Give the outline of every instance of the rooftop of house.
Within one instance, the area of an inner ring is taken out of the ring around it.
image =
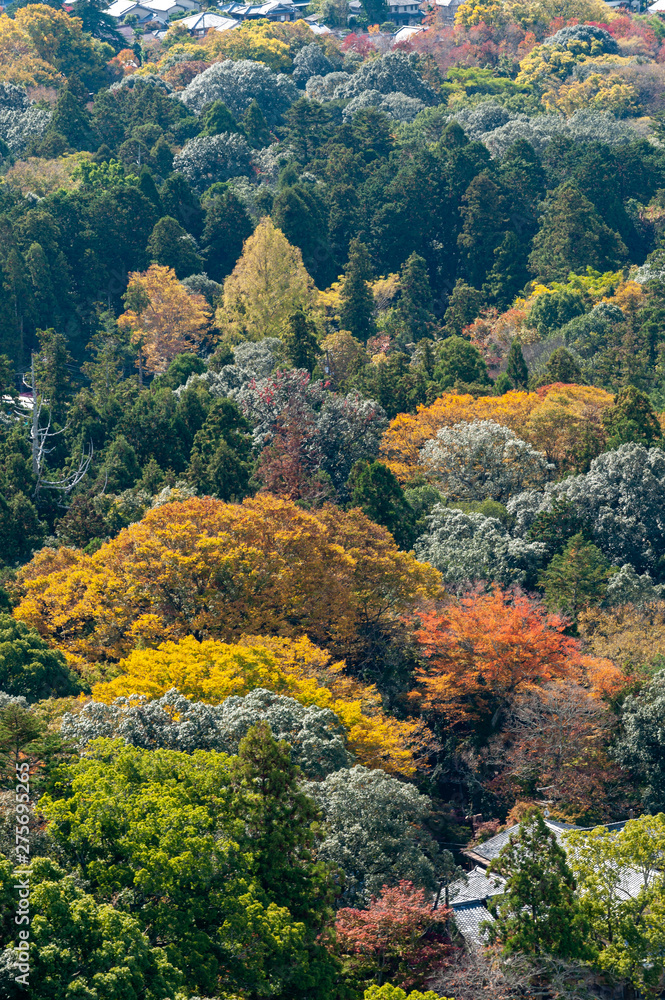
[[[519,825],[514,825],[482,843],[464,851],[465,855],[478,863],[465,877],[449,886],[449,904],[453,911],[455,923],[464,940],[473,948],[483,943],[482,922],[493,920],[487,908],[487,900],[502,893],[505,880],[497,875],[488,876],[487,867],[499,854],[513,832],[519,829]],[[617,893],[625,898],[634,898],[649,879],[650,873],[628,868],[618,870],[619,880],[616,889]],[[545,819],[546,824],[564,849],[570,850],[563,837],[564,833],[574,830],[582,831],[594,829]],[[603,824],[609,831],[619,831],[625,826],[625,821]]]
[[[227,30],[235,27],[239,25],[240,21],[227,17],[220,13],[216,13],[211,11],[204,11],[195,13],[181,19],[176,23],[184,25],[190,31],[203,31],[212,28],[219,30]]]

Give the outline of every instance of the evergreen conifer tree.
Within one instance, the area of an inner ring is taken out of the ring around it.
[[[564,853],[538,810],[532,809],[487,870],[506,879],[503,896],[495,897],[493,909],[495,920],[488,928],[490,939],[503,946],[503,954],[551,955],[565,959],[588,958],[588,950],[585,939],[589,931],[575,896],[575,882]]]
[[[256,99],[253,99],[242,119],[242,126],[248,142],[254,148],[260,149],[270,145],[272,138],[267,122]]]
[[[158,221],[154,227],[148,243],[148,252],[153,263],[172,268],[180,280],[192,274],[199,273],[203,270],[203,263],[190,236],[177,221],[169,216],[165,216]]]
[[[598,547],[586,540],[579,532],[570,539],[561,553],[554,556],[549,565],[537,582],[544,589],[546,604],[553,609],[561,611],[574,617],[587,605],[599,603],[605,596],[608,581],[612,574],[612,570],[608,561]]]
[[[226,190],[217,196],[206,201],[206,214],[201,243],[202,254],[205,261],[207,274],[214,280],[220,283],[231,273],[242,252],[244,242],[251,234],[253,229],[251,221],[245,207],[231,191]]]
[[[297,309],[289,319],[287,328],[284,335],[284,339],[287,356],[296,369],[307,369],[311,373],[315,366],[320,350],[316,335],[316,326],[307,316],[303,309]]]
[[[368,282],[371,272],[369,256],[366,245],[355,237],[350,243],[349,258],[345,274],[341,295],[340,320],[342,327],[350,331],[358,340],[365,342],[375,333],[374,308],[373,294]]]
[[[637,443],[649,448],[663,443],[663,434],[657,415],[647,395],[633,385],[621,388],[615,397],[614,404],[603,416],[603,422],[608,434],[607,448],[613,450],[626,443]]]
[[[523,356],[520,343],[518,339],[514,339],[511,345],[508,357],[506,373],[515,389],[526,389],[528,381],[528,369]]]
[[[223,101],[218,99],[209,104],[201,113],[201,119],[202,129],[199,134],[203,136],[211,136],[223,133],[237,133],[243,131],[234,118]]]
[[[400,277],[400,284],[401,294],[398,306],[400,316],[410,340],[415,342],[429,335],[432,329],[434,318],[432,311],[432,294],[427,271],[426,260],[413,252],[403,266]]]

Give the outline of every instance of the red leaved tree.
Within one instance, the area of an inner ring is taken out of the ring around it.
[[[419,985],[441,967],[453,950],[448,942],[447,925],[450,910],[443,908],[434,909],[431,895],[403,880],[395,888],[384,887],[380,896],[372,899],[370,906],[364,910],[345,908],[338,912],[335,925],[337,947],[346,968],[355,978],[380,983],[387,981],[406,989]]]
[[[415,633],[428,663],[417,675],[421,690],[411,693],[424,712],[442,715],[446,724],[464,730],[483,723],[493,729],[518,692],[526,687],[579,673],[579,642],[565,635],[567,620],[558,615],[551,614],[540,604],[522,595],[494,587],[490,593],[474,593],[440,610],[420,614],[421,628]]]

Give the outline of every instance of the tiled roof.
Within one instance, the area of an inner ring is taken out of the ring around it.
[[[492,917],[483,902],[476,900],[453,907],[453,915],[455,923],[459,932],[467,943],[472,946],[479,946],[485,943],[481,925],[485,921],[492,921]]]
[[[452,884],[449,888],[449,902],[454,906],[473,900],[477,901],[502,893],[503,881],[500,877],[494,876],[488,877],[486,871],[481,866],[476,866],[467,874],[466,878]]]

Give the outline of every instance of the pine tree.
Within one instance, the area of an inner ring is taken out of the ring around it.
[[[206,217],[201,242],[202,255],[205,261],[206,271],[210,278],[221,283],[232,271],[241,255],[244,242],[251,234],[253,230],[252,224],[245,207],[231,191],[226,190],[212,199],[206,201]]]
[[[256,99],[254,99],[249,106],[242,120],[243,129],[249,144],[254,148],[260,149],[270,145],[272,138],[267,122]]]
[[[203,263],[190,236],[177,221],[169,216],[165,216],[158,221],[154,227],[148,243],[148,251],[152,263],[172,268],[175,272],[178,280],[203,271]]]
[[[528,381],[528,369],[523,356],[520,343],[518,339],[514,339],[511,344],[507,364],[506,372],[514,388],[519,389],[526,389]]]
[[[48,128],[48,134],[56,134],[64,136],[71,148],[78,151],[97,149],[99,140],[95,136],[92,127],[90,117],[83,103],[67,86],[61,93],[56,103]]]
[[[545,592],[545,600],[549,608],[562,611],[574,617],[586,606],[599,603],[605,596],[608,581],[613,573],[608,561],[598,547],[586,540],[582,534],[578,533],[569,540],[562,553],[554,556],[546,570],[542,574],[538,582]]]
[[[412,546],[415,539],[415,514],[404,495],[401,485],[391,470],[379,461],[369,462],[360,460],[353,468],[347,485],[351,490],[351,506],[360,507],[367,516],[377,523],[386,527],[391,533],[400,547],[407,550]]]
[[[340,321],[343,328],[349,330],[359,341],[366,342],[376,331],[374,316],[374,297],[368,282],[371,272],[369,256],[366,245],[355,237],[350,244],[348,261],[341,294]]]
[[[211,136],[226,133],[237,133],[243,131],[234,118],[223,101],[218,99],[209,104],[201,113],[201,119],[202,128],[199,134],[203,136]]]
[[[529,258],[530,269],[541,282],[565,281],[571,271],[584,274],[588,266],[602,271],[614,270],[627,257],[627,250],[619,235],[606,225],[591,202],[585,197],[573,183],[567,182],[556,189],[545,212],[541,226],[533,241],[533,248]]]
[[[307,316],[303,309],[297,309],[289,318],[287,328],[284,335],[284,339],[287,356],[296,369],[305,369],[312,373],[320,352],[320,348],[316,336],[316,326]]]
[[[663,442],[663,433],[656,413],[648,396],[631,384],[621,389],[615,397],[613,406],[603,414],[603,422],[608,434],[607,449],[612,450],[626,443],[638,443],[646,447],[661,446]]]
[[[503,954],[523,953],[529,955],[547,954],[566,959],[588,958],[585,940],[589,932],[575,895],[575,882],[564,853],[538,810],[532,809],[525,817],[488,870],[491,874],[496,873],[506,880],[503,895],[495,898],[493,908],[494,922],[487,928],[491,940],[503,946]]]
[[[403,266],[400,277],[400,287],[401,293],[398,306],[400,317],[406,328],[408,336],[411,341],[416,342],[431,334],[434,323],[434,317],[432,311],[432,294],[427,269],[426,260],[413,252]]]

